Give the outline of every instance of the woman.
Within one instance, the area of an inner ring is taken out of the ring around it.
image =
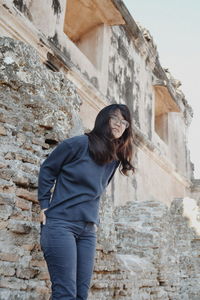
[[[83,300],[87,299],[93,269],[96,243],[96,229],[99,224],[99,200],[102,193],[110,181],[119,165],[121,173],[126,175],[129,170],[135,171],[131,161],[133,149],[132,148],[132,133],[131,118],[129,110],[126,105],[118,104],[112,104],[102,109],[97,116],[94,128],[90,133],[83,135],[70,138],[62,141],[43,163],[40,170],[38,196],[41,208],[41,246],[48,268],[52,285],[52,300],[74,300],[76,299]]]

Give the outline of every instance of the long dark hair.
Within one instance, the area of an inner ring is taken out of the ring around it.
[[[112,104],[103,108],[98,114],[96,118],[93,130],[86,134],[89,138],[89,150],[91,155],[95,162],[99,164],[103,164],[108,163],[114,160],[119,160],[120,164],[120,170],[124,175],[128,175],[129,170],[135,171],[135,169],[131,162],[133,154],[133,137],[131,117],[130,112],[127,106],[123,104]],[[112,114],[118,110],[120,111],[124,119],[129,122],[129,127],[125,129],[122,136],[118,139],[114,139],[110,126],[110,118]]]

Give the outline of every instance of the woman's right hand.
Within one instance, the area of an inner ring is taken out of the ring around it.
[[[41,210],[40,215],[40,224],[41,222],[44,226],[46,223],[46,216],[44,212],[44,211],[48,209],[46,208],[47,209],[43,209]]]

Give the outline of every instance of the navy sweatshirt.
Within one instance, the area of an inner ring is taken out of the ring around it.
[[[119,161],[113,160],[112,162],[101,165],[97,164],[91,157],[89,153],[88,142],[88,135],[80,135],[65,140],[58,145],[42,164],[40,169],[38,187],[38,199],[40,203],[41,209],[48,208],[45,212],[46,217],[68,220],[71,221],[84,221],[93,222],[99,225],[99,203],[100,197],[114,174],[119,164]],[[53,193],[50,192],[54,186]]]

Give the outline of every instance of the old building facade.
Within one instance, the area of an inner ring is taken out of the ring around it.
[[[49,299],[50,283],[46,266],[39,245],[39,205],[37,199],[37,177],[40,163],[59,141],[91,129],[97,112],[109,103],[126,103],[132,112],[135,147],[134,163],[136,168],[136,174],[125,177],[118,172],[101,201],[101,224],[99,229],[95,269],[89,300],[126,299],[140,300],[175,299],[196,300],[200,298],[199,278],[200,272],[199,249],[199,181],[193,179],[193,172],[187,145],[187,130],[192,118],[192,110],[179,87],[180,83],[172,77],[168,70],[164,70],[160,64],[157,49],[149,32],[136,24],[121,0],[50,0],[43,2],[36,0],[0,0],[0,46],[0,87],[1,91],[0,126],[1,147],[0,152],[1,183],[0,240],[1,280],[0,299]]]

